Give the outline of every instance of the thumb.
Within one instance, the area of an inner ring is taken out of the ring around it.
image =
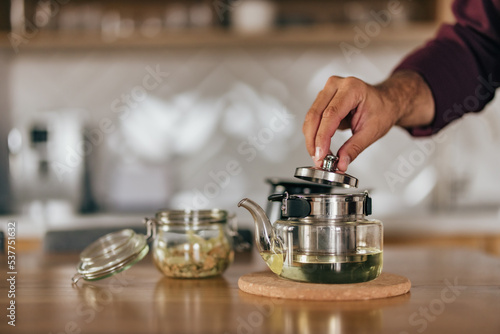
[[[369,146],[375,142],[378,138],[376,135],[376,133],[368,128],[357,131],[352,137],[351,137],[342,145],[338,151],[337,156],[339,157],[339,161],[337,167],[340,171],[345,172],[347,169],[349,164],[362,152]]]

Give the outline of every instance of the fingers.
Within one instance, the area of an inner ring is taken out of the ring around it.
[[[340,148],[337,153],[339,160],[337,167],[339,170],[345,172],[347,169],[349,164],[362,152],[382,136],[377,133],[377,130],[373,127],[364,127],[358,131],[353,134]]]
[[[303,133],[305,137],[306,141],[306,146],[307,150],[311,156],[315,156],[315,139],[316,135],[321,119],[323,112],[333,98],[337,91],[337,86],[333,80],[329,80],[322,91],[321,90],[311,107],[306,115],[305,120],[303,126]]]
[[[346,122],[350,120],[350,114],[351,110],[355,110],[362,101],[362,97],[356,91],[339,89],[334,97],[324,111],[315,138],[315,161],[316,165],[319,165],[327,153],[330,147],[331,139],[340,126],[344,127],[346,126]]]
[[[338,128],[340,130],[345,130],[351,128],[352,119],[353,113],[352,109],[351,111],[341,122]]]
[[[303,127],[303,131],[306,141],[307,150],[312,157],[316,166],[321,166],[322,161],[326,155],[330,152],[330,147],[331,139],[337,130],[352,127],[355,134],[341,148],[338,153],[339,157],[339,161],[338,168],[343,171],[346,170],[350,162],[356,158],[364,149],[375,141],[374,136],[370,129],[362,130],[359,126],[353,127],[353,121],[359,120],[357,113],[358,108],[366,98],[368,91],[367,84],[360,80],[352,77],[344,78],[333,76],[328,79],[324,88],[318,95],[306,116]]]

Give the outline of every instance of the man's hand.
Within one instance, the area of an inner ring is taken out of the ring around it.
[[[342,171],[346,171],[348,166],[363,150],[386,134],[392,126],[397,125],[404,127],[422,126],[430,124],[434,117],[434,102],[430,89],[420,75],[411,71],[401,71],[394,74],[381,84],[373,86],[353,77],[344,78],[333,76],[329,78],[324,88],[318,95],[306,116],[303,127],[307,150],[315,162],[316,166],[320,166],[323,159],[329,152],[331,139],[337,130],[351,128],[353,136],[340,147],[337,153],[339,160],[337,167]]]

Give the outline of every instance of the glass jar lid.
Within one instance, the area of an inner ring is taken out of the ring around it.
[[[350,175],[340,171],[337,168],[338,157],[330,154],[324,158],[322,168],[314,167],[300,167],[296,169],[295,177],[308,181],[320,184],[324,184],[337,187],[350,188],[357,188],[358,183],[358,179]]]
[[[80,262],[77,268],[77,274],[71,279],[75,285],[82,277],[85,280],[92,281],[106,278],[129,268],[136,263],[143,259],[149,250],[148,241],[154,237],[155,231],[152,220],[145,219],[148,229],[147,235],[139,234],[130,229],[126,229],[111,233],[100,238],[85,248],[80,254]]]

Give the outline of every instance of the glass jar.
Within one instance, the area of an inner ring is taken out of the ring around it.
[[[214,276],[223,273],[233,261],[234,255],[231,236],[233,232],[228,221],[235,218],[228,216],[227,212],[222,210],[202,210],[198,211],[163,211],[157,212],[154,222],[156,226],[156,235],[153,242],[153,260],[157,268],[165,275],[169,277],[190,278],[198,278]]]
[[[127,269],[145,257],[149,250],[149,244],[152,244],[153,260],[156,266],[165,276],[183,278],[200,278],[218,275],[224,272],[232,262],[234,257],[233,244],[233,237],[241,243],[242,237],[237,232],[235,215],[228,215],[227,211],[216,209],[212,210],[185,210],[161,211],[157,212],[155,218],[145,218],[144,222],[147,226],[147,235],[139,234],[130,229],[114,232],[101,237],[83,250],[80,255],[80,262],[77,268],[77,272],[72,279],[75,284],[81,279],[91,281],[106,278]],[[238,245],[238,250],[249,250],[250,244],[243,242]]]

